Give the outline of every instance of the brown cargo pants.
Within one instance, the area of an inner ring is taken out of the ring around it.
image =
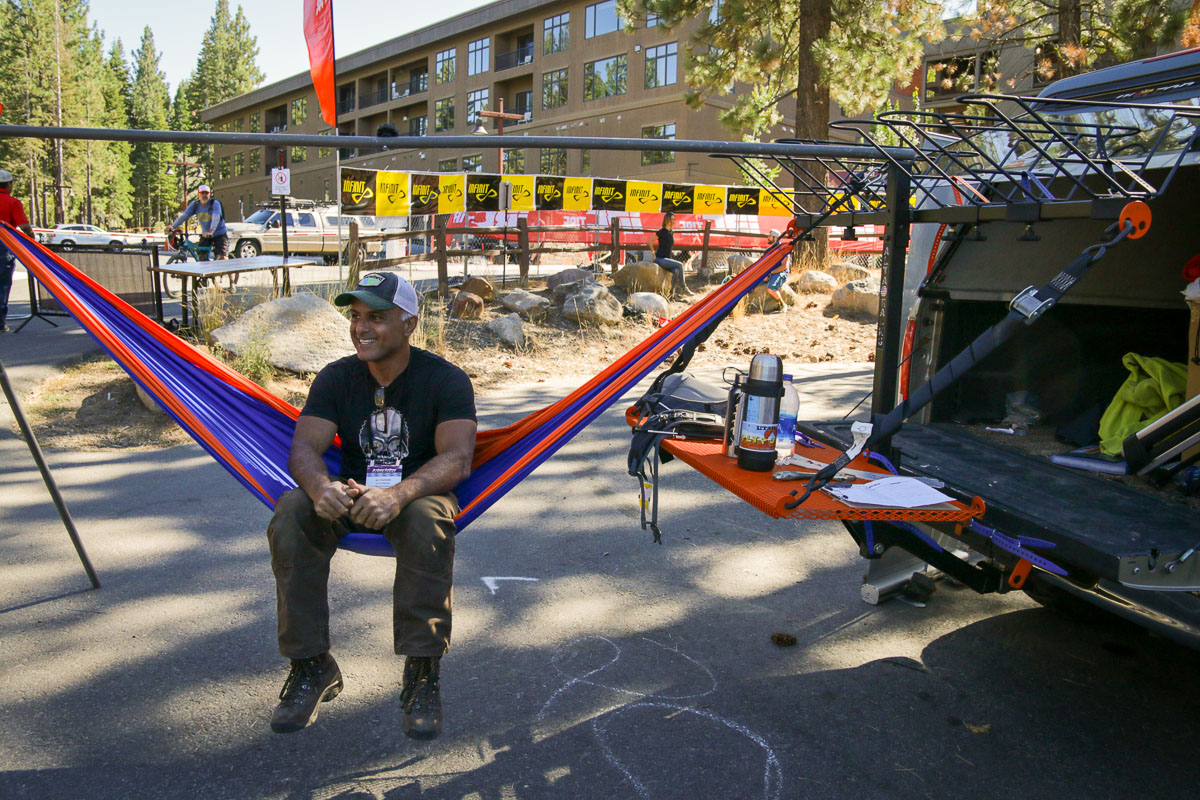
[[[453,519],[460,509],[454,493],[419,498],[408,506],[380,532],[391,542],[397,559],[393,595],[394,653],[407,656],[426,657],[442,656],[448,649],[451,630],[452,581],[456,526]],[[281,655],[291,659],[307,658],[330,650],[328,591],[329,564],[337,548],[337,539],[348,531],[343,521],[328,521],[316,515],[311,498],[301,489],[293,489],[279,499],[267,533],[277,590],[278,638]]]

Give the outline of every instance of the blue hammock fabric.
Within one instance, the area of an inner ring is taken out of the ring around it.
[[[165,411],[238,480],[269,507],[296,484],[287,471],[286,464],[298,410],[207,355],[197,351],[47,249],[7,225],[0,223],[0,239],[30,272],[131,377],[163,407]],[[503,429],[480,432],[472,475],[455,489],[463,510],[456,522],[461,531],[672,354],[728,310],[776,268],[793,249],[794,237],[781,237],[757,262],[682,313],[568,397]],[[339,544],[354,551],[391,556],[391,546],[380,534],[363,533],[346,536]],[[335,446],[324,457],[331,474],[337,474],[340,456]]]

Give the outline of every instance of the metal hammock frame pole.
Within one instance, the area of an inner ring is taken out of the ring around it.
[[[87,554],[69,511],[54,479],[33,431],[26,418],[2,361],[0,361],[0,385],[17,422],[22,435],[27,445],[84,569],[93,588],[99,589],[101,584]]]

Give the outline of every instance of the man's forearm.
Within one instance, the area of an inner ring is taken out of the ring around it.
[[[439,454],[426,463],[411,476],[406,476],[401,483],[396,485],[399,500],[405,505],[421,497],[448,493],[470,475],[470,456],[460,452],[446,452]]]
[[[331,480],[324,461],[320,454],[314,453],[311,449],[302,447],[298,448],[294,447],[289,455],[288,464],[288,471],[297,482],[300,487],[315,501],[320,492]]]

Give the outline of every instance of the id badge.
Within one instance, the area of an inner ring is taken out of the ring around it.
[[[368,461],[366,477],[366,486],[377,488],[388,488],[402,482],[402,464],[376,464]]]

